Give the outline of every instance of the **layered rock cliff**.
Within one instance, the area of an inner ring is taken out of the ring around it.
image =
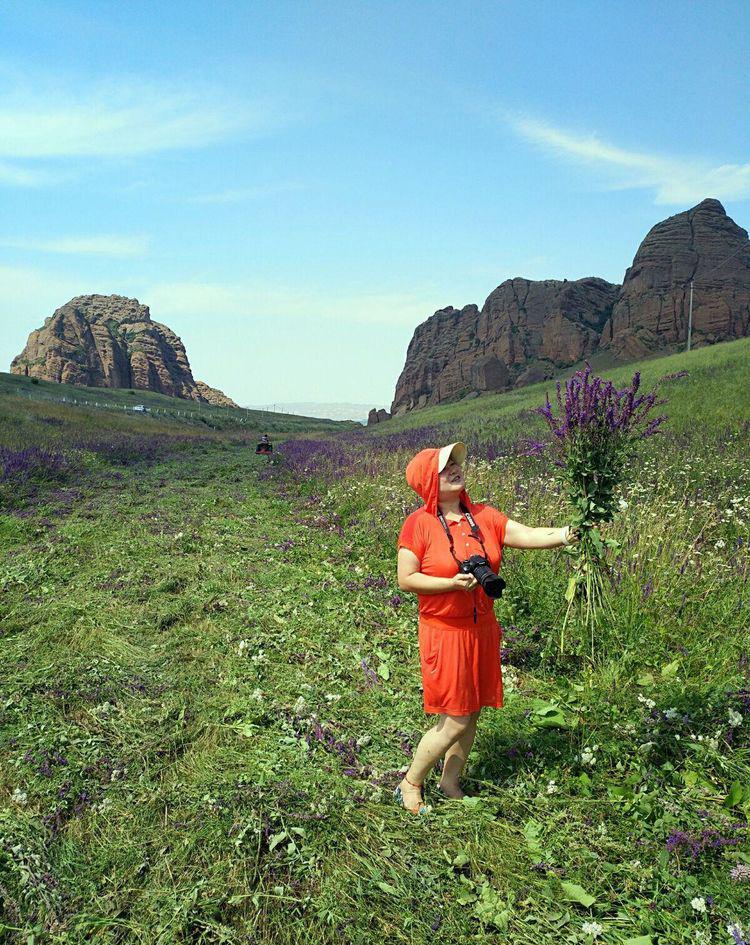
[[[587,278],[571,282],[554,280],[534,281],[517,278],[502,283],[488,298],[480,311],[476,305],[469,305],[460,310],[450,307],[439,311],[417,328],[408,349],[405,367],[398,381],[391,413],[401,414],[411,409],[453,399],[480,391],[499,391],[550,377],[558,369],[588,356],[596,349],[602,329],[610,318],[620,287],[598,278]]]
[[[152,320],[148,307],[133,299],[118,296],[88,295],[74,298],[45,320],[43,327],[32,332],[23,351],[11,363],[11,373],[27,375],[49,381],[84,386],[148,390],[176,397],[225,406],[237,406],[226,395],[194,379],[184,346],[179,337],[166,326]]]
[[[690,284],[693,280],[692,346],[696,346],[744,336],[750,331],[750,242],[747,231],[737,225],[727,214],[719,200],[706,199],[694,208],[671,217],[654,226],[639,247],[631,267],[627,270],[619,297],[602,335],[600,346],[609,349],[621,360],[637,359],[657,349],[685,342],[688,328]]]
[[[488,297],[481,310],[475,305],[441,309],[415,330],[390,411],[398,415],[412,409],[487,391],[500,391],[543,380],[598,351],[607,349],[615,360],[625,362],[662,349],[668,351],[686,342],[690,281],[694,283],[692,344],[698,345],[750,335],[750,243],[747,232],[731,220],[718,200],[709,199],[656,225],[643,241],[621,286],[593,277],[574,281],[530,281],[518,278],[504,282]]]

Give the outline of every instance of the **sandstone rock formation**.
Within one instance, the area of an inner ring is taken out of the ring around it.
[[[503,282],[488,298],[480,311],[476,305],[469,305],[460,310],[450,307],[439,311],[417,328],[408,349],[405,367],[398,382],[391,412],[399,415],[411,409],[458,398],[476,391],[499,391],[550,377],[558,369],[588,356],[596,349],[602,329],[610,317],[620,287],[597,278],[587,278],[572,282],[549,280],[535,282],[518,278]]]
[[[694,208],[671,217],[654,226],[640,246],[631,267],[627,270],[622,288],[610,320],[603,331],[600,346],[612,350],[619,360],[633,360],[658,349],[686,341],[689,310],[690,280],[694,281],[692,333],[692,346],[746,336],[750,329],[750,242],[747,232],[731,220],[718,200],[706,199]]]
[[[374,408],[369,411],[367,425],[370,426],[382,422],[391,418],[391,413],[382,408],[380,409]]]
[[[148,307],[133,299],[117,296],[88,295],[74,298],[45,320],[43,327],[32,332],[23,351],[11,363],[11,373],[22,374],[54,382],[85,386],[140,389],[207,403],[222,401],[221,405],[237,406],[220,392],[194,380],[184,346],[178,336],[162,324],[152,321]]]
[[[633,360],[660,349],[668,351],[686,342],[690,279],[694,281],[692,342],[694,346],[750,335],[750,243],[747,232],[731,220],[718,200],[709,199],[656,225],[642,243],[621,287],[596,278],[560,282],[552,280],[533,282],[518,278],[506,281],[491,294],[480,311],[476,305],[441,309],[415,330],[391,408],[393,414],[486,391],[499,391],[543,380],[598,351],[607,350],[618,362]]]
[[[213,406],[237,408],[239,405],[221,391],[208,385],[201,381],[196,381],[196,388],[202,401]]]

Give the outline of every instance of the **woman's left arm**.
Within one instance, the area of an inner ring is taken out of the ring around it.
[[[560,528],[536,527],[529,527],[509,519],[506,523],[504,545],[508,547],[523,549],[545,549],[556,548],[579,541],[577,530],[567,525]]]

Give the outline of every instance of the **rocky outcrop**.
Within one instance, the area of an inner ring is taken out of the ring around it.
[[[367,423],[368,426],[383,422],[391,418],[391,413],[382,408],[380,409],[374,408],[369,411]]]
[[[391,413],[400,414],[412,409],[486,391],[500,391],[550,377],[557,370],[590,355],[597,347],[603,327],[610,317],[620,287],[597,278],[588,278],[570,282],[566,280],[531,281],[518,278],[503,282],[488,298],[480,311],[475,304],[459,310],[452,307],[440,310],[417,328],[408,349],[406,363],[397,385]]]
[[[627,270],[620,295],[602,335],[600,346],[611,350],[619,360],[637,359],[655,350],[686,342],[689,313],[690,282],[693,281],[692,345],[709,344],[747,335],[750,329],[750,242],[747,232],[729,218],[719,200],[706,199],[694,208],[671,217],[654,226],[639,247],[631,267]]]
[[[45,320],[43,327],[32,332],[23,351],[11,363],[11,373],[27,375],[49,381],[84,386],[146,390],[212,404],[223,397],[228,403],[220,405],[237,406],[220,392],[194,380],[186,352],[180,338],[166,326],[152,320],[148,307],[133,299],[120,296],[89,295],[74,298]]]
[[[213,406],[238,408],[238,404],[218,389],[213,388],[201,381],[196,381],[196,388],[201,398],[204,402]]]
[[[391,410],[394,414],[487,391],[500,391],[543,380],[599,351],[607,351],[619,363],[635,359],[661,349],[667,351],[686,344],[690,282],[694,282],[692,342],[694,346],[750,335],[750,243],[747,232],[731,220],[718,200],[709,199],[656,225],[642,243],[621,287],[594,277],[573,281],[530,281],[518,278],[506,281],[489,296],[480,311],[476,305],[441,309],[415,330],[397,386]]]

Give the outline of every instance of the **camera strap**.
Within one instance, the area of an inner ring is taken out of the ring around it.
[[[478,541],[486,559],[487,554],[480,530],[470,511],[461,503],[460,508],[464,515],[470,527],[472,536]],[[436,513],[438,517],[449,541],[451,554],[459,566],[461,563],[455,553],[453,537],[448,524],[439,506]]]
[[[471,530],[471,534],[479,543],[486,559],[488,558],[480,530],[470,511],[461,503],[460,508],[466,518]],[[460,569],[461,562],[455,552],[453,537],[448,524],[439,506],[437,512],[438,517],[449,541],[451,554]],[[474,596],[473,618],[475,624],[477,621],[476,597]]]

